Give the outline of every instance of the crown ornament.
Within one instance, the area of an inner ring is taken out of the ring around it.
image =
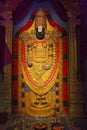
[[[35,27],[41,26],[46,27],[46,15],[44,10],[40,8],[37,12],[36,14],[35,21]]]

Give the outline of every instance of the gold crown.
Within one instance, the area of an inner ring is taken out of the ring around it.
[[[36,15],[36,17],[46,17],[46,15],[43,9],[40,8],[37,12]]]
[[[36,14],[35,23],[35,27],[37,27],[41,25],[41,26],[46,27],[46,15],[44,11],[45,10],[39,9]]]

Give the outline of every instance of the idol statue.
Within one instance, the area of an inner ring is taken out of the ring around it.
[[[22,42],[21,43],[21,52],[22,66],[23,76],[25,81],[31,92],[28,94],[32,95],[28,97],[30,97],[28,105],[27,110],[30,115],[52,115],[53,111],[51,103],[51,90],[55,84],[58,75],[59,67],[58,69],[59,63],[59,40],[61,39],[62,35],[61,31],[59,31],[57,27],[53,27],[48,23],[46,14],[44,10],[43,9],[39,9],[36,13],[32,27],[28,29],[23,31],[19,36]],[[54,106],[55,102],[55,100],[53,104]]]

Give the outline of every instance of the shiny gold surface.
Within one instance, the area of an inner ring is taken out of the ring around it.
[[[19,80],[19,110],[22,111],[26,111],[24,112],[28,115],[35,116],[50,116],[54,114],[54,107],[58,107],[62,113],[63,109],[63,105],[62,107],[63,101],[62,96],[62,78],[63,78],[62,74],[63,56],[63,40],[62,38],[60,39],[61,32],[56,28],[54,28],[46,21],[47,22],[47,26],[46,31],[45,38],[41,40],[37,39],[35,35],[36,35],[34,29],[33,31],[34,25],[34,23],[31,28],[21,33],[19,37],[20,41],[19,39],[19,67],[21,71],[19,71],[19,76],[18,74]],[[59,98],[60,102],[58,103],[56,103],[56,92],[51,90],[53,86],[58,81],[61,87],[59,87],[59,93],[60,91]],[[22,91],[23,93],[23,89],[21,86],[22,81],[23,83],[24,81],[27,85],[29,89],[29,92],[24,92],[25,96],[23,99],[21,96]],[[21,61],[23,53],[25,53],[25,64],[27,73],[25,72],[24,66],[24,62]],[[45,85],[45,82],[47,82],[52,74],[54,72],[52,71],[55,71],[54,75],[47,85]],[[24,42],[25,50],[21,52],[21,46],[23,40]],[[24,101],[25,103],[25,108],[22,108],[21,102]],[[28,72],[29,73],[32,80],[32,81],[29,80],[27,74]],[[56,61],[56,55],[60,55],[58,57],[58,64]],[[57,47],[59,46],[58,50],[60,50],[57,53],[56,48]],[[57,79],[57,75],[59,72],[59,79]],[[37,83],[37,87],[34,83],[32,82],[36,82]],[[22,73],[24,79],[21,78]],[[54,69],[56,64],[56,66],[57,66],[55,70]],[[56,47],[56,44],[60,44],[58,45]]]

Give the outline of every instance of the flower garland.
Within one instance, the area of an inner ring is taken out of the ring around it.
[[[21,28],[19,30],[16,34],[14,41],[13,54],[13,112],[18,112],[18,41],[19,37],[18,39],[19,34],[23,32],[23,31],[28,29],[28,28],[32,26],[33,22],[34,19],[37,11],[37,10],[38,9],[34,10],[29,21],[28,22],[28,23]],[[48,10],[45,10],[48,20],[50,25],[54,27],[57,27],[59,31],[62,31],[63,43],[63,68],[62,72],[63,76],[63,104],[64,110],[63,108],[64,113],[66,112],[67,114],[68,110],[68,88],[67,73],[67,60],[68,62],[67,57],[67,41],[64,29],[62,28],[64,27],[62,27],[56,23],[54,21],[51,17],[51,16]]]

